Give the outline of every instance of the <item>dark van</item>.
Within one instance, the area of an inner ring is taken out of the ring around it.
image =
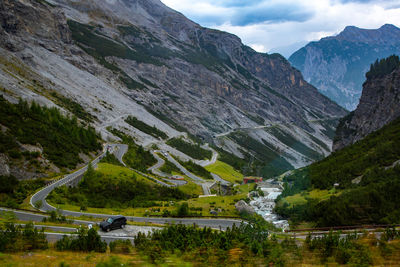
[[[116,215],[118,216],[112,216],[108,218],[100,223],[100,228],[104,231],[109,232],[110,230],[124,228],[126,224],[127,220],[124,216],[120,215]]]

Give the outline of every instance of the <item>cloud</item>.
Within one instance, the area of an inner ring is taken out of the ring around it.
[[[275,51],[285,51],[285,55],[290,54],[290,48],[297,49],[295,44],[318,40],[323,37],[337,34],[347,26],[352,25],[362,28],[378,28],[384,24],[389,23],[399,26],[400,20],[400,6],[398,0],[271,0],[168,0],[161,0],[167,5],[179,11],[201,25],[226,31],[239,36],[244,43],[261,52]]]
[[[286,4],[270,3],[266,2],[261,4],[242,8],[235,10],[235,16],[228,21],[233,25],[238,26],[245,26],[250,24],[265,23],[272,23],[290,21],[294,21],[301,22],[305,21],[309,19],[313,16],[313,12],[304,8],[305,7],[297,4]]]

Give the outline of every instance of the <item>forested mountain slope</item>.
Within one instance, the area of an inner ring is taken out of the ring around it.
[[[276,211],[282,215],[290,218],[294,221],[310,221],[320,226],[328,226],[347,225],[400,223],[399,203],[400,177],[400,117],[355,143],[333,153],[328,157],[307,167],[295,171],[284,178],[285,184],[285,189],[278,203]],[[375,75],[372,70],[369,75]]]

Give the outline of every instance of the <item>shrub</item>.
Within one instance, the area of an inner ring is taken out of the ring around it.
[[[97,232],[94,228],[88,230],[85,228],[80,228],[78,232],[78,237],[73,237],[64,235],[62,239],[58,240],[55,245],[56,249],[60,251],[70,250],[75,251],[83,251],[87,252],[92,251],[105,253],[107,249],[107,243],[101,240],[101,238]]]

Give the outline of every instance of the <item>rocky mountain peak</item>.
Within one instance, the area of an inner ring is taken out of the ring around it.
[[[371,44],[393,44],[397,42],[396,40],[393,40],[393,38],[398,39],[400,36],[400,28],[397,27],[391,24],[386,24],[377,29],[365,29],[359,28],[355,26],[346,26],[345,29],[336,36],[324,38],[321,40],[333,40],[331,39],[342,41],[355,42],[359,42]]]
[[[319,89],[319,91],[349,110],[354,110],[358,104],[362,89],[362,85],[365,80],[365,74],[372,63],[379,59],[387,57],[393,54],[400,54],[400,29],[393,25],[387,24],[377,29],[363,29],[352,26],[348,26],[339,35],[324,38],[317,42],[311,42],[291,55],[289,59],[293,66],[299,69],[302,73],[306,81],[309,82]]]

